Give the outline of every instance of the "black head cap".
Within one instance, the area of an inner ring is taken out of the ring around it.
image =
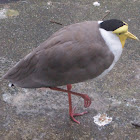
[[[113,31],[126,24],[121,21],[116,19],[109,19],[111,20],[102,21],[104,22],[100,23],[100,28],[102,28],[106,30],[107,31]]]

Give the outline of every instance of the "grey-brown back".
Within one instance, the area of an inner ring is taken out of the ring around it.
[[[79,23],[64,27],[55,33],[43,43],[32,52],[26,56],[11,69],[6,73],[3,78],[7,79],[17,86],[27,88],[53,87],[58,86],[80,82],[97,77],[106,69],[111,65],[114,59],[114,56],[105,43],[99,31],[99,26],[97,22],[93,21],[88,21]]]

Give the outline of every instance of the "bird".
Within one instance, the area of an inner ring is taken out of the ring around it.
[[[80,122],[75,119],[76,116],[80,116],[88,113],[87,111],[80,113],[75,113],[76,107],[72,108],[72,101],[71,94],[82,97],[84,100],[84,107],[88,108],[91,104],[91,98],[86,94],[79,93],[71,91],[73,84],[87,81],[92,79],[101,78],[107,74],[114,66],[119,59],[121,55],[127,38],[139,40],[137,37],[128,31],[128,25],[126,22],[116,19],[108,19],[110,20],[98,21],[85,21],[65,26],[50,36],[47,40],[42,43],[27,55],[23,58],[5,74],[2,78],[7,80],[11,82],[15,86],[23,88],[50,88],[51,90],[55,90],[68,93],[69,111],[69,115],[72,120],[80,125]],[[67,89],[60,88],[59,86],[67,86]]]

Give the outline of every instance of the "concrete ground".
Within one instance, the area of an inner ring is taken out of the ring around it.
[[[23,57],[45,40],[53,33],[62,27],[70,24],[87,20],[101,20],[109,9],[110,13],[105,19],[117,18],[122,20],[129,24],[129,31],[131,32],[140,38],[140,28],[139,24],[140,20],[140,0],[114,0],[110,1],[106,0],[99,0],[100,6],[98,7],[93,6],[93,0],[54,0],[50,1],[44,0],[23,0],[25,1],[12,2],[0,4],[1,11],[4,8],[16,10],[16,16],[10,14],[7,18],[0,18],[0,140],[140,140],[140,127],[136,127],[132,125],[133,121],[136,125],[140,125],[140,43],[133,40],[127,40],[123,53],[119,61],[111,72],[101,80],[94,80],[73,85],[73,91],[75,91],[88,94],[92,99],[92,103],[90,107],[86,109],[83,106],[83,100],[77,97],[73,96],[73,105],[77,107],[77,112],[85,110],[90,112],[83,116],[75,118],[82,123],[79,125],[71,121],[68,114],[68,101],[66,93],[58,92],[47,89],[42,90],[38,89],[23,89],[15,87],[14,88],[10,88],[7,81],[2,81],[1,78],[4,73]],[[104,113],[113,118],[111,123],[103,127],[99,127],[94,121],[93,117],[100,113]],[[63,24],[59,25],[54,23],[50,23],[50,20],[56,21]]]

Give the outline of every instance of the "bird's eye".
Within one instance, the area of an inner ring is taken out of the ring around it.
[[[122,33],[119,33],[120,36]]]

